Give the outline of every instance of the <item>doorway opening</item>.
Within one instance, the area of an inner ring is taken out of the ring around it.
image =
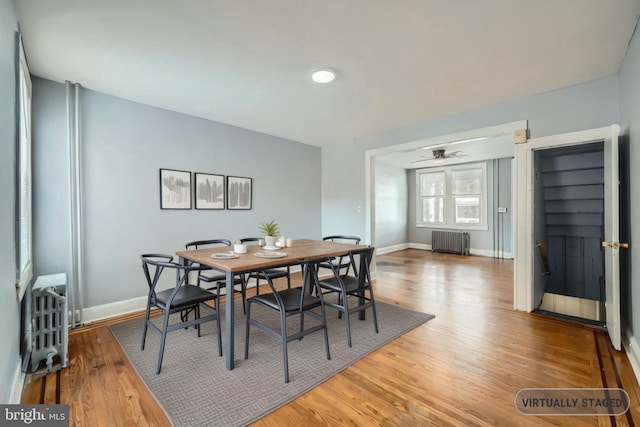
[[[364,240],[377,248],[401,249],[408,248],[408,231],[403,234],[398,232],[401,228],[395,227],[395,234],[377,227],[376,200],[388,204],[389,200],[381,200],[390,194],[384,194],[385,189],[380,185],[390,181],[390,177],[407,182],[406,171],[416,169],[418,164],[425,167],[435,165],[439,159],[429,159],[435,150],[443,150],[451,152],[461,151],[464,156],[450,156],[446,163],[468,163],[474,161],[484,161],[514,157],[514,143],[516,133],[526,136],[527,120],[521,120],[515,122],[426,138],[365,151],[365,233]],[[514,248],[515,230],[515,221],[510,221],[511,229],[504,232],[512,239],[504,245]],[[511,206],[504,206],[509,212],[515,212],[515,185],[511,185]],[[383,157],[385,165],[394,167],[394,171],[378,173]],[[400,207],[400,193],[394,189],[392,202]],[[406,230],[409,216],[396,212],[396,218],[404,218]],[[515,165],[512,164],[511,177],[515,176]],[[407,191],[403,191],[402,197],[408,198]],[[384,183],[379,182],[382,178]],[[503,162],[501,166],[507,165]]]
[[[565,147],[537,149],[533,153],[534,183],[534,202],[533,206],[534,224],[534,241],[537,254],[534,259],[534,286],[545,291],[535,311],[597,325],[606,324],[605,254],[602,245],[605,232],[605,163],[604,140]]]

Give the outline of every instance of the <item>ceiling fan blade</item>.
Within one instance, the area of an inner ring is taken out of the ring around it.
[[[418,163],[426,161],[434,160],[436,158],[432,157],[428,157],[430,158],[425,158],[409,162],[412,164]]]
[[[448,153],[445,154],[445,157],[462,157],[467,155],[465,154],[464,154],[462,150],[458,150]]]

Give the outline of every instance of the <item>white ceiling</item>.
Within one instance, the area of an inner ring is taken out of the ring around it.
[[[512,133],[498,135],[485,134],[483,137],[458,140],[455,139],[432,144],[428,140],[411,142],[392,152],[374,156],[377,162],[405,169],[413,169],[444,166],[450,166],[456,164],[477,162],[491,159],[510,158],[514,156],[514,138]],[[433,149],[445,149],[445,159],[434,159]],[[434,138],[441,140],[443,138]]]
[[[640,12],[640,0],[224,0],[15,0],[30,68],[34,75],[60,82],[67,80],[81,83],[84,87],[119,97],[318,146],[345,141],[440,118],[530,95],[614,75],[618,72]],[[339,76],[331,85],[317,85],[308,79],[312,69],[332,66]]]

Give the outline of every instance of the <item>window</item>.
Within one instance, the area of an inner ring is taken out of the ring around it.
[[[433,172],[420,175],[420,193],[422,200],[422,222],[435,223],[444,223],[444,208],[445,186],[445,176],[444,172]]]
[[[17,155],[18,175],[16,200],[17,204],[16,245],[17,271],[18,275],[17,280],[18,298],[22,297],[32,278],[32,193],[31,170],[31,81],[21,39],[18,35],[18,51],[19,57],[17,67],[17,118]]]
[[[487,229],[486,200],[486,163],[477,163],[457,166],[423,169],[417,171],[417,185],[418,199],[417,226],[468,229]]]
[[[452,170],[452,175],[453,189],[452,193],[454,204],[454,222],[457,224],[480,224],[481,218],[481,206],[483,171],[482,167],[472,169]]]

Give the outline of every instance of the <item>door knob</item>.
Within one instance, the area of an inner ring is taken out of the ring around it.
[[[630,244],[626,243],[621,243],[616,241],[614,242],[609,242],[603,241],[602,243],[602,247],[608,247],[618,251],[619,248],[623,248],[628,249]]]

